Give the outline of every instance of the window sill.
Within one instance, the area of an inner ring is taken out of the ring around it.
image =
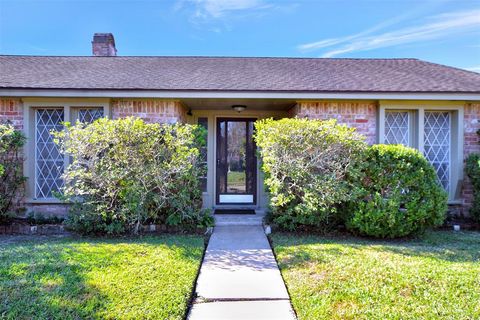
[[[448,200],[447,203],[449,205],[462,205],[464,204],[462,200],[456,199],[458,200]]]
[[[27,198],[25,201],[26,204],[68,204],[63,201],[59,200],[55,198],[45,199],[39,199]]]

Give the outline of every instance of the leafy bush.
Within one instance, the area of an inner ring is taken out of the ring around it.
[[[31,225],[35,225],[56,224],[60,224],[65,220],[63,217],[53,216],[45,216],[43,213],[39,212],[38,213],[34,212],[29,212],[25,220]]]
[[[0,223],[5,223],[11,215],[11,207],[15,198],[20,196],[19,192],[26,178],[23,176],[22,167],[22,160],[20,157],[20,152],[26,141],[25,137],[21,131],[17,130],[10,124],[0,124]]]
[[[362,163],[364,177],[359,181],[362,191],[362,196],[357,200],[351,201],[347,208],[349,216],[346,222],[347,228],[354,232],[370,236],[391,238],[405,236],[424,231],[426,228],[441,225],[444,221],[447,208],[447,194],[439,184],[438,179],[433,167],[418,150],[399,145],[372,145],[366,152],[366,157]]]
[[[163,223],[174,225],[194,226],[211,223],[211,218],[206,211],[201,210],[202,201],[199,180],[203,173],[200,163],[199,149],[204,142],[203,128],[197,126],[178,124],[148,124],[136,117],[116,120],[100,119],[89,125],[78,123],[73,126],[67,123],[64,131],[55,134],[56,142],[60,145],[62,152],[71,156],[72,161],[64,175],[65,185],[62,198],[72,202],[67,224],[77,231],[84,233],[109,233],[138,232],[140,225],[146,223]]]
[[[292,230],[300,226],[312,226],[324,230],[336,224],[339,220],[336,211],[337,205],[354,197],[358,190],[352,182],[358,174],[355,164],[361,159],[362,152],[366,147],[363,137],[352,128],[337,124],[336,120],[325,121],[302,119],[288,119],[276,120],[268,119],[256,122],[255,140],[260,149],[260,154],[263,162],[262,168],[265,173],[265,183],[270,193],[271,216],[274,222],[283,228]]]
[[[470,212],[471,216],[475,221],[480,222],[480,154],[476,153],[469,155],[466,161],[466,172],[471,182],[473,187],[474,197],[472,205]]]

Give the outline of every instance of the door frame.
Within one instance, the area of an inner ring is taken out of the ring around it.
[[[254,165],[255,166],[253,170],[254,174],[254,179],[253,184],[254,188],[253,197],[253,202],[244,202],[246,203],[238,202],[224,202],[220,203],[219,200],[220,196],[219,189],[219,180],[217,177],[218,172],[217,167],[217,161],[218,153],[217,155],[218,141],[218,134],[219,122],[223,120],[240,122],[241,121],[251,121],[255,122],[259,118],[254,116],[250,117],[246,116],[224,115],[226,116],[219,115],[214,117],[214,157],[213,161],[214,167],[214,206],[256,206],[258,197],[258,160],[256,156],[256,145],[254,140],[254,151],[255,161],[253,161]]]

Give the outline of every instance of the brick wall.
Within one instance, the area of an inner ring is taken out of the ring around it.
[[[0,123],[9,122],[13,124],[16,129],[23,130],[23,102],[19,99],[0,98]],[[24,198],[23,196],[24,192],[24,188],[20,188],[11,208],[13,210],[17,210],[21,209],[24,205]],[[20,153],[20,159],[24,156]],[[23,169],[23,167],[20,168]]]
[[[368,144],[372,144],[376,143],[377,109],[377,102],[361,102],[339,101],[319,101],[317,102],[309,101],[307,102],[298,102],[290,111],[290,116],[305,117],[313,119],[329,119],[333,118],[337,119],[339,123],[346,124],[349,126],[357,128],[358,132],[366,136]]]
[[[336,118],[341,123],[357,128],[358,132],[364,134],[367,138],[367,142],[371,144],[376,143],[377,127],[377,102],[329,101],[308,101],[300,102],[290,110],[290,116],[306,117],[314,119],[325,119]],[[464,154],[465,158],[471,153],[476,152],[480,152],[480,139],[476,132],[480,129],[480,103],[466,103],[464,110]],[[462,210],[464,214],[468,214],[468,207],[471,203],[473,198],[473,192],[472,187],[467,176],[465,175],[461,196],[466,210]]]
[[[18,129],[23,129],[23,105],[20,99],[14,99],[0,98],[0,122],[9,121]]]
[[[464,110],[464,153],[465,159],[471,153],[480,153],[480,142],[478,134],[477,136],[477,131],[480,130],[480,103],[466,103]],[[470,182],[466,174],[464,176],[464,183],[462,187],[462,197],[467,207],[472,203],[473,197],[473,190]]]
[[[377,117],[377,102],[341,101],[304,101],[299,103],[289,111],[291,116],[306,117],[314,119],[326,119],[335,118],[341,123],[354,127],[367,137],[367,142],[371,144],[376,143]],[[148,122],[164,122],[169,123],[186,121],[186,110],[180,101],[152,99],[116,99],[111,102],[112,115],[113,119],[130,116],[137,116]],[[471,152],[480,152],[479,136],[475,132],[480,129],[480,103],[466,103],[464,111],[464,151],[465,159]],[[16,128],[23,129],[23,105],[20,99],[0,98],[0,121],[8,120],[14,124]],[[32,205],[30,209],[61,215],[65,214],[65,207],[53,205]],[[473,195],[470,183],[466,174],[462,190],[462,198],[467,206],[471,203]],[[17,207],[22,205],[20,198]]]
[[[136,116],[141,118],[148,122],[160,122],[164,123],[185,122],[186,118],[186,111],[183,105],[178,101],[171,100],[143,99],[118,99],[112,101],[111,106],[112,115],[113,119],[130,116]],[[23,129],[24,125],[23,120],[23,104],[20,99],[0,98],[0,121],[10,121],[17,129]],[[32,211],[43,214],[46,216],[65,216],[67,212],[67,206],[59,204],[25,204],[23,197],[19,195],[13,209],[19,209],[26,206],[27,211]]]
[[[112,114],[112,118],[115,119],[131,116],[136,116],[141,118],[148,122],[168,123],[185,122],[186,120],[186,109],[180,101],[169,100],[145,99],[146,100],[140,99],[121,99],[119,100],[113,100],[111,104]]]

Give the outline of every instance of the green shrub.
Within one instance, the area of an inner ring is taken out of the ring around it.
[[[199,149],[204,142],[203,128],[197,126],[178,124],[148,124],[136,117],[116,120],[100,119],[89,125],[78,123],[73,126],[67,123],[64,131],[55,134],[57,142],[64,153],[71,156],[72,161],[64,175],[65,184],[62,197],[72,203],[67,224],[74,229],[83,233],[109,233],[138,232],[140,225],[146,223],[164,223],[172,225],[194,226],[211,223],[211,217],[201,209],[202,200],[199,180],[203,173],[200,160]]]
[[[16,197],[21,197],[20,191],[24,189],[21,188],[26,179],[23,175],[22,166],[22,160],[20,157],[20,152],[25,143],[26,139],[22,132],[16,129],[10,124],[0,124],[0,223],[6,223],[12,214],[11,211],[12,204]]]
[[[256,122],[255,140],[260,149],[260,154],[262,161],[262,168],[265,173],[265,184],[268,188],[270,195],[271,216],[274,222],[283,228],[291,230],[301,226],[315,227],[320,230],[325,230],[333,226],[339,221],[336,209],[337,205],[354,197],[357,191],[355,184],[350,183],[358,174],[355,163],[361,159],[362,152],[366,147],[363,137],[352,128],[337,124],[336,120],[325,121],[302,119],[288,119],[276,120],[268,119]]]
[[[25,220],[31,225],[35,225],[56,224],[61,224],[65,220],[63,217],[53,216],[45,216],[43,213],[39,212],[29,212]]]
[[[466,161],[466,172],[472,184],[474,195],[472,206],[470,209],[471,216],[475,221],[480,222],[480,154],[476,153],[469,155]]]
[[[423,232],[426,228],[441,225],[444,221],[447,208],[447,194],[439,184],[437,176],[434,169],[431,165],[418,150],[399,145],[372,145],[366,152],[365,158],[362,164],[364,176],[359,182],[363,194],[358,200],[352,201],[347,205],[348,215],[346,226],[351,231],[365,235],[386,238],[406,236],[414,233]]]

